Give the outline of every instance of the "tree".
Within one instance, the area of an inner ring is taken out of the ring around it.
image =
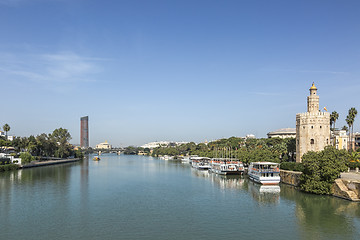
[[[50,136],[49,136],[51,140],[52,140],[57,144],[57,148],[55,151],[55,156],[58,157],[62,158],[66,158],[74,154],[74,152],[69,142],[71,140],[71,136],[67,129],[59,128],[57,130],[56,128]]]
[[[3,130],[5,131],[6,141],[8,136],[7,135],[7,134],[10,130],[11,129],[9,125],[7,124],[6,123],[3,127]]]
[[[350,141],[350,149],[353,150],[352,144],[353,127],[356,115],[357,115],[357,110],[353,107],[349,109],[347,117],[346,116],[346,121],[349,127],[350,135],[349,133]]]
[[[129,146],[125,148],[124,153],[124,154],[129,155],[137,155],[138,153],[138,148],[137,148],[133,146]]]
[[[348,128],[345,124],[342,128],[342,130],[346,130],[344,131],[348,132]]]
[[[72,139],[70,134],[67,129],[59,128],[57,130],[56,128],[50,136],[53,139],[57,142],[61,144],[62,143],[66,143],[70,141]]]
[[[347,167],[346,164],[349,158],[349,154],[344,150],[338,150],[334,147],[328,145],[323,151],[317,152],[309,152],[303,155],[302,161],[304,168],[303,173],[300,178],[300,188],[304,191],[317,194],[331,194],[331,189],[332,185],[336,178],[338,178],[341,172],[346,171]]]
[[[333,128],[334,130],[335,128],[335,126],[337,119],[338,121],[339,115],[336,111],[333,111],[330,116],[330,120],[333,125],[334,125]]]
[[[20,154],[21,162],[22,165],[29,163],[35,160],[35,156],[34,158],[30,153],[26,152]]]

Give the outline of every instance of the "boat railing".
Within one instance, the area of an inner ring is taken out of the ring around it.
[[[280,172],[279,168],[273,169],[258,169],[254,168],[251,170],[253,170],[260,173],[280,173]]]

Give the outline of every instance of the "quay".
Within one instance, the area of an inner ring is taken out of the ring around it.
[[[23,165],[19,168],[29,168],[45,166],[52,165],[68,163],[80,161],[80,158],[71,158],[73,159],[68,159],[54,160],[44,161],[38,162],[40,161],[34,161],[28,164],[24,165]]]

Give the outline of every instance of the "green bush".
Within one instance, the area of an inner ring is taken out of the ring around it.
[[[284,170],[297,171],[302,172],[304,169],[304,167],[302,163],[292,162],[284,162],[280,164],[280,168]]]
[[[16,164],[8,164],[6,165],[0,165],[0,172],[14,170],[16,170],[20,167]]]
[[[331,194],[331,187],[336,178],[340,177],[340,173],[347,170],[346,162],[348,161],[349,155],[345,150],[338,150],[333,147],[329,146],[320,152],[309,152],[303,155],[302,159],[304,168],[303,173],[300,178],[300,188],[304,191],[317,194]]]
[[[22,159],[22,165],[29,163],[35,160],[36,158],[31,155],[30,153],[26,152],[20,154],[20,158]]]
[[[75,157],[78,158],[83,159],[84,157],[84,156],[83,152],[79,149],[75,151]]]

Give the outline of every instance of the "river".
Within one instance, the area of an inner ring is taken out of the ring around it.
[[[319,196],[300,192],[288,185],[272,188],[263,187],[250,181],[245,177],[224,177],[195,170],[188,165],[173,161],[166,161],[151,157],[108,154],[101,156],[101,161],[95,163],[90,157],[80,162],[0,173],[0,239],[157,239],[292,239],[360,239],[360,204],[328,196]]]

